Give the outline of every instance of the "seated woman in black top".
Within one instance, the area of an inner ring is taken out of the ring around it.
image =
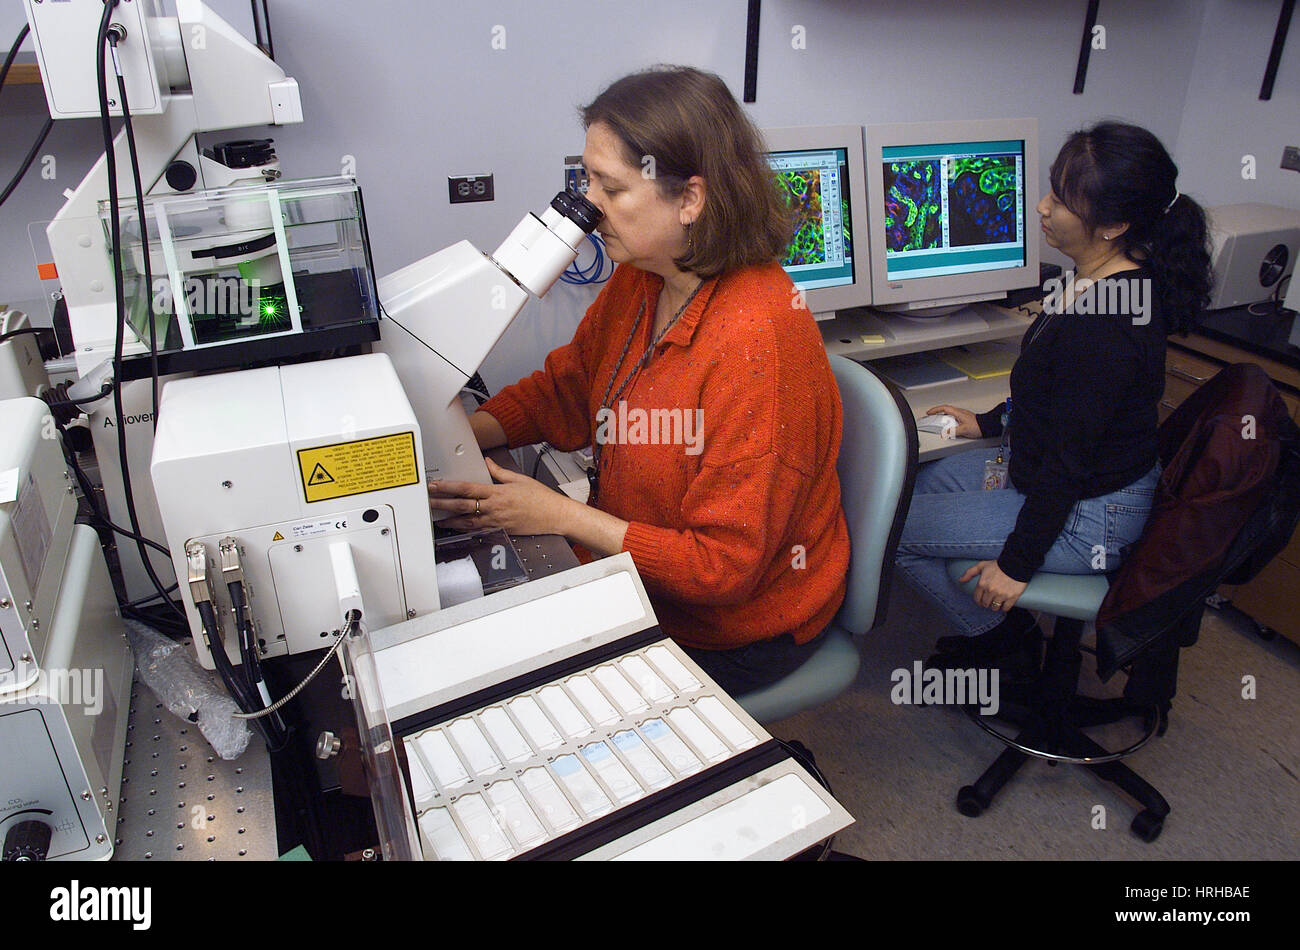
[[[1107,122],[1071,135],[1051,167],[1051,191],[1038,205],[1045,242],[1071,258],[1074,268],[1047,289],[1043,313],[1028,329],[1010,379],[1011,400],[983,414],[944,404],[928,410],[957,418],[957,436],[1002,438],[1002,449],[974,448],[921,467],[899,548],[898,565],[910,582],[938,603],[963,636],[940,640],[941,665],[996,660],[1041,636],[1027,611],[1014,607],[1035,571],[1082,574],[1114,571],[1143,529],[1159,474],[1156,437],[1167,333],[1188,330],[1205,310],[1211,285],[1206,222],[1201,206],[1176,190],[1177,169],[1160,142],[1144,128]],[[962,580],[980,576],[973,599],[948,578],[944,564],[947,558],[980,559]]]

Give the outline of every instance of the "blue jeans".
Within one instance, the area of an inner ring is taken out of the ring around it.
[[[985,462],[997,452],[995,448],[977,447],[920,466],[898,550],[897,565],[910,584],[937,604],[960,632],[972,636],[988,631],[1000,622],[1006,614],[981,607],[946,572],[947,558],[996,559],[1013,529],[1026,496],[1011,487],[991,491],[982,489]],[[1076,503],[1067,517],[1063,530],[1048,551],[1040,571],[1065,574],[1109,573],[1117,570],[1128,549],[1138,540],[1149,515],[1160,470],[1158,463],[1150,472],[1121,490]]]

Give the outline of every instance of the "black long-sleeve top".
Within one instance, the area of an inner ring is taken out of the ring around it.
[[[1166,324],[1152,295],[1149,271],[1139,268],[1113,276],[1094,291],[1079,297],[1067,312],[1040,314],[1024,336],[1021,353],[1010,375],[1011,398],[1009,475],[1012,486],[1027,496],[1015,526],[997,560],[1001,570],[1016,581],[1027,582],[1042,563],[1077,501],[1110,493],[1138,479],[1157,463],[1158,404],[1164,389]],[[1002,436],[1002,405],[977,416],[984,437]],[[1126,308],[1119,286],[1128,283]]]

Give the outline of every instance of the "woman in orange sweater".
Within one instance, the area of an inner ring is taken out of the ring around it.
[[[664,629],[726,690],[741,693],[784,677],[807,658],[843,599],[850,546],[835,467],[841,439],[841,405],[819,333],[802,299],[778,263],[790,239],[789,219],[755,129],[719,77],[688,68],[662,67],[622,78],[581,111],[587,132],[583,159],[590,183],[587,198],[605,214],[599,230],[617,267],[569,342],[548,355],[544,368],[492,397],[470,420],[482,449],[546,442],[565,451],[591,445],[595,456],[592,497],[585,506],[530,479],[488,463],[496,485],[442,482],[430,485],[431,506],[457,514],[446,523],[461,528],[501,527],[513,534],[559,533],[578,546],[580,557],[630,551]]]

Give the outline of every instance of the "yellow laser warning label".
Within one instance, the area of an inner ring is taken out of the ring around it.
[[[413,431],[299,450],[297,454],[305,500],[310,503],[409,485],[418,483],[418,465]]]

